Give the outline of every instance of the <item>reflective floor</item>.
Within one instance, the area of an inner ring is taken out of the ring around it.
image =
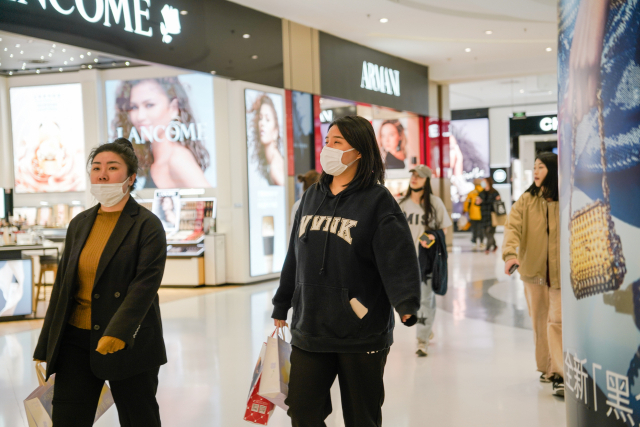
[[[415,328],[397,327],[385,374],[386,400],[383,409],[384,425],[394,427],[452,426],[490,426],[549,427],[565,425],[565,406],[563,401],[551,395],[551,385],[539,383],[533,356],[533,341],[522,284],[517,278],[505,276],[499,254],[472,253],[468,235],[455,236],[453,251],[450,255],[449,293],[439,300],[434,339],[429,348],[429,357],[419,359],[415,355]],[[161,304],[169,362],[161,370],[158,397],[164,426],[244,426],[243,416],[252,369],[263,341],[272,330],[271,301],[277,282],[239,287],[171,301]],[[37,385],[31,357],[40,329],[3,333],[11,325],[0,323],[0,427],[27,427],[22,401]],[[337,383],[333,390],[334,412],[326,421],[329,427],[343,426]],[[269,425],[274,427],[291,426],[291,422],[282,410],[277,408]],[[119,426],[115,406],[97,423],[98,427]]]

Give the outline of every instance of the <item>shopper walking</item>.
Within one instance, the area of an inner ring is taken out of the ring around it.
[[[499,193],[493,187],[493,180],[490,176],[482,180],[483,191],[479,195],[479,199],[475,202],[479,202],[481,207],[481,222],[484,235],[487,238],[485,250],[485,254],[489,254],[492,251],[496,252],[497,248],[495,237],[496,228],[492,222],[492,212],[494,212],[494,203],[501,200]]]
[[[273,299],[275,326],[284,326],[289,308],[293,308],[291,370],[287,403],[293,427],[320,427],[331,412],[330,389],[337,375],[340,385],[345,427],[382,426],[381,408],[384,398],[383,375],[388,353],[393,341],[394,317],[393,306],[407,327],[415,324],[420,302],[420,274],[414,245],[409,227],[400,208],[384,185],[384,168],[373,128],[368,120],[355,115],[336,119],[330,126],[320,159],[324,171],[319,181],[304,194],[296,218],[289,248],[282,272],[279,287]]]
[[[166,237],[160,220],[150,211],[139,206],[129,194],[135,185],[138,160],[129,141],[121,137],[114,142],[94,148],[89,157],[91,192],[100,203],[78,215],[69,225],[66,243],[43,326],[34,354],[35,360],[47,362],[47,377],[56,373],[52,420],[55,427],[91,427],[93,423],[98,402],[105,380],[109,382],[122,427],[155,427],[161,425],[156,395],[159,367],[167,362],[157,292],[163,275],[166,258]]]
[[[320,176],[320,174],[315,170],[310,170],[304,174],[301,174],[296,177],[298,181],[303,184],[303,193],[306,192],[309,187],[317,182]],[[291,211],[289,230],[289,237],[291,233],[295,219],[296,214],[300,204],[302,197],[293,204]]]
[[[520,274],[525,286],[525,293],[533,326],[537,369],[541,374],[540,381],[545,382],[553,382],[553,393],[564,397],[562,333],[559,240],[558,175],[557,155],[550,153],[541,153],[536,157],[534,169],[534,182],[512,207],[505,228],[505,236],[503,246],[503,256],[506,274],[515,265],[519,266]]]
[[[475,245],[474,250],[480,250],[484,248],[483,241],[484,235],[482,225],[482,216],[480,204],[478,202],[478,195],[482,192],[481,179],[475,179],[474,181],[475,189],[468,193],[463,209],[469,216],[469,220],[471,224],[470,228],[472,233],[472,237],[471,242]]]
[[[420,245],[427,249],[427,242],[419,240],[425,232],[432,241],[436,240],[435,230],[442,230],[446,235],[446,229],[453,224],[442,200],[433,194],[431,184],[432,170],[424,165],[418,165],[410,171],[412,174],[409,187],[405,196],[400,200],[399,204],[407,220],[418,253]],[[416,354],[421,357],[427,356],[427,349],[428,343],[433,337],[432,331],[436,313],[436,300],[431,277],[421,283],[421,302],[418,314],[417,331],[417,349]]]

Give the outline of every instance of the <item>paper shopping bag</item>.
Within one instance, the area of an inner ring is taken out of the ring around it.
[[[267,399],[276,405],[287,411],[288,407],[284,402],[287,397],[290,371],[291,367],[290,360],[291,350],[291,345],[284,340],[284,331],[281,339],[278,335],[269,337],[266,346],[266,353],[259,391],[259,395]]]
[[[25,399],[24,404],[29,427],[52,427],[52,403],[54,392],[55,378],[55,374],[50,377],[45,383],[45,370],[39,361],[36,365],[36,370],[39,386]],[[103,387],[99,401],[94,424],[114,403],[110,388],[105,384]]]
[[[262,347],[261,352],[255,367],[247,401],[247,405],[245,411],[244,420],[257,424],[264,425],[266,426],[275,408],[275,405],[265,398],[258,395],[264,363],[266,351],[266,342]]]

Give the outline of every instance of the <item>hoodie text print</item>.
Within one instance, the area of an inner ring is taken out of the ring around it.
[[[420,276],[415,247],[406,218],[394,198],[384,186],[378,185],[358,190],[356,181],[335,196],[326,183],[319,182],[308,189],[304,194],[295,218],[289,247],[281,275],[279,287],[273,299],[274,309],[272,317],[276,319],[286,319],[289,308],[294,310],[291,324],[292,344],[306,351],[351,353],[379,351],[389,347],[393,342],[394,317],[393,308],[401,315],[418,313],[420,297]],[[368,311],[364,317],[358,318],[349,303],[355,297]]]

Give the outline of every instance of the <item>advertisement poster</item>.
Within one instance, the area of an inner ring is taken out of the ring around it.
[[[420,162],[420,148],[419,119],[416,115],[415,117],[403,117],[396,119],[373,119],[372,124],[378,140],[380,151],[384,161],[388,178],[407,178],[411,175],[407,172]]]
[[[280,272],[286,255],[287,231],[285,182],[286,177],[283,102],[283,98],[280,94],[266,93],[246,88],[245,92],[249,201],[250,259],[250,273],[252,277]]]
[[[154,197],[152,207],[152,211],[161,221],[166,232],[178,231],[180,224],[180,219],[181,203],[178,189],[172,189],[170,190],[156,190],[154,193]]]
[[[450,121],[449,152],[449,164],[451,171],[451,194],[454,214],[457,218],[463,211],[463,206],[469,192],[474,189],[473,179],[489,176],[490,168],[489,118],[478,118],[476,119],[454,120]]]
[[[559,131],[560,175],[563,342],[567,416],[567,425],[573,427],[637,426],[640,422],[640,246],[640,97],[640,3],[636,1],[561,0],[559,4],[559,38],[558,66],[559,88]]]
[[[315,150],[314,127],[313,104],[313,95],[304,92],[292,91],[292,108],[293,138],[295,175],[305,174],[310,170],[315,169]],[[302,195],[302,183],[295,180],[295,199],[298,200]]]
[[[205,188],[216,187],[216,159],[214,121],[213,76],[201,74],[188,74],[175,77],[152,78],[126,81],[112,80],[105,83],[109,136],[109,142],[121,137],[129,139],[133,144],[140,162],[136,188]]]
[[[6,261],[0,260],[0,317],[6,317],[32,314],[32,264],[30,259],[28,260],[12,260]]]
[[[80,83],[59,85],[22,87],[10,89],[10,102],[13,142],[15,185],[15,193],[73,192],[85,190],[86,184],[84,124],[83,117],[82,91]]]

